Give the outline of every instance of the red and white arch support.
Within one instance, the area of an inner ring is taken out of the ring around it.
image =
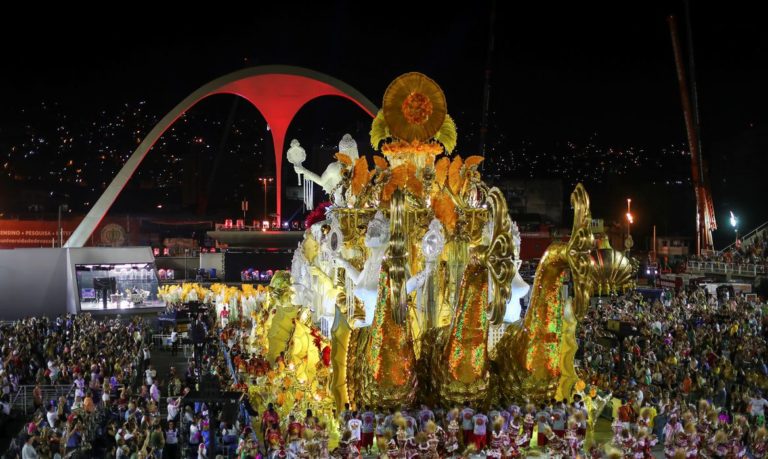
[[[146,136],[67,241],[64,247],[82,247],[99,224],[153,145],[178,118],[200,101],[214,94],[233,94],[245,98],[261,113],[270,127],[273,138],[276,169],[276,208],[278,224],[281,218],[282,179],[281,173],[284,142],[287,129],[296,114],[307,102],[322,96],[339,96],[351,100],[373,118],[379,109],[359,92],[345,83],[324,74],[303,68],[287,66],[260,66],[237,71],[210,82],[192,93],[167,114]]]

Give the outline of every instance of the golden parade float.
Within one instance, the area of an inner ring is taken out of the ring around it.
[[[250,387],[258,402],[277,400],[289,410],[297,409],[286,398],[325,410],[332,404],[339,411],[346,403],[391,409],[421,403],[449,406],[467,402],[482,406],[511,401],[565,399],[585,388],[574,367],[577,327],[589,307],[592,294],[621,291],[632,285],[634,267],[622,253],[594,243],[588,194],[582,185],[576,185],[570,199],[574,217],[569,240],[552,242],[537,268],[526,313],[521,319],[511,312],[529,289],[518,273],[521,238],[517,226],[511,221],[503,192],[484,183],[479,169],[484,157],[456,155],[457,127],[447,111],[446,97],[436,83],[420,73],[408,73],[394,80],[386,90],[381,108],[371,125],[370,142],[378,153],[370,159],[358,155],[355,140],[345,135],[332,164],[320,175],[301,166],[306,156],[298,141],[293,141],[287,155],[299,175],[322,186],[331,204],[316,211],[294,256],[290,274],[290,295],[284,289],[259,312],[254,312],[251,342],[276,368]],[[287,367],[301,378],[283,379]],[[562,286],[569,275],[573,287],[568,294]],[[286,396],[286,387],[304,388]]]

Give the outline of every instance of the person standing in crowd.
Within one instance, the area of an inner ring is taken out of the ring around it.
[[[461,421],[462,437],[462,444],[466,446],[472,443],[472,434],[474,427],[473,419],[475,412],[470,406],[469,402],[465,402],[463,407],[459,413]]]
[[[362,425],[361,430],[361,440],[360,449],[368,454],[369,454],[373,445],[374,433],[376,426],[376,416],[369,406],[365,406],[364,411],[361,416]]]
[[[168,426],[165,432],[165,445],[164,450],[165,454],[168,459],[177,459],[178,457],[179,451],[178,447],[179,433],[174,421],[168,421]]]
[[[35,435],[27,435],[27,437],[22,448],[21,455],[21,459],[38,459],[39,457],[37,452],[34,446],[37,438]]]

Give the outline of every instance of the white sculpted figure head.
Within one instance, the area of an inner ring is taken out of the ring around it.
[[[422,240],[422,251],[427,262],[434,262],[438,260],[442,252],[446,242],[443,232],[443,226],[438,219],[433,219],[430,223],[429,228]]]
[[[365,240],[365,245],[368,247],[380,247],[388,243],[390,235],[389,222],[384,216],[381,211],[377,211],[373,219],[369,222],[366,233]]]
[[[350,134],[345,134],[339,143],[339,152],[343,153],[350,157],[353,161],[359,157],[356,141],[352,137]]]

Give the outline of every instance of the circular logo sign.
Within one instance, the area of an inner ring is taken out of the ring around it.
[[[112,246],[122,246],[125,242],[126,237],[126,233],[123,227],[118,224],[111,223],[104,226],[101,231],[101,239],[102,243]]]
[[[632,238],[631,235],[626,237],[624,242],[625,246],[626,249],[630,249],[633,247],[634,243]]]

